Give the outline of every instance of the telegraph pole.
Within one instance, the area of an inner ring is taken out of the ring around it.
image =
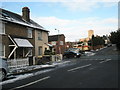
[[[54,29],[58,31],[58,54],[61,54],[60,44],[59,37],[59,30],[58,29]]]

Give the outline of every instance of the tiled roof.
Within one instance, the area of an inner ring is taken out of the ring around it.
[[[32,20],[31,21],[31,18],[29,22],[24,20],[21,15],[19,15],[15,13],[5,10],[0,8],[0,20],[2,20],[10,22],[15,23],[26,26],[38,29],[46,31],[48,30],[45,30],[45,28],[38,24]]]
[[[60,34],[58,35],[52,35],[48,37],[48,40],[49,42],[54,41],[58,41],[58,37],[63,36],[65,37],[64,34]]]

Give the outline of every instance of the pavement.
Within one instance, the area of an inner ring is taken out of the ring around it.
[[[40,70],[48,69],[58,67],[56,66],[60,65],[64,63],[68,63],[69,61],[60,60],[58,61],[57,61],[43,65],[37,65],[27,66],[23,67],[15,68],[11,70],[10,71],[9,75],[17,75],[22,74],[29,73]]]
[[[25,73],[29,73],[34,71],[39,70],[50,68],[53,68],[57,66],[55,65],[32,65],[34,66],[29,66],[13,69],[15,70],[10,71],[11,76],[12,75],[16,75]]]
[[[65,64],[70,62],[72,60],[68,61],[70,60],[57,60],[59,61],[54,61],[54,62],[43,65],[38,65],[26,66],[12,69],[11,71],[10,69],[10,73],[7,75],[17,75],[22,74],[29,73],[40,70],[53,68],[57,67],[57,66]],[[96,54],[91,52],[86,52],[85,55],[82,55],[81,58],[88,56],[92,56]]]

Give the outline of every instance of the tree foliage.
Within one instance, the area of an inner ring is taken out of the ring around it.
[[[91,46],[104,45],[105,41],[104,41],[103,37],[97,36],[96,37],[93,35],[91,40],[88,41],[88,44]]]
[[[82,44],[84,42],[80,41],[82,42],[78,42],[77,44]]]
[[[117,31],[111,32],[110,40],[112,44],[116,44],[118,49],[120,50],[120,27]]]

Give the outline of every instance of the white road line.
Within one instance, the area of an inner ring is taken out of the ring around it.
[[[68,72],[75,70],[82,68],[87,67],[93,64],[89,64],[87,65],[86,65],[78,67],[68,70]]]
[[[24,87],[29,86],[36,83],[50,78],[50,76],[48,76],[43,78],[42,78],[38,80],[24,85],[17,87],[16,87],[12,89],[9,90],[12,90],[19,89]]]
[[[111,60],[112,59],[107,59],[104,61],[99,62],[99,63],[103,63]]]

